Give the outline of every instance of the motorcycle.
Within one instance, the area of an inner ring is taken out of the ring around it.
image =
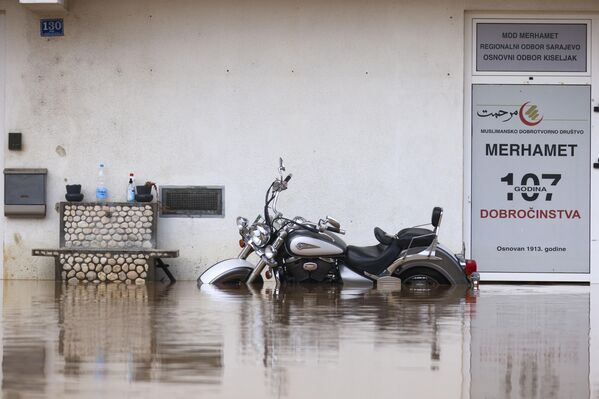
[[[279,158],[279,176],[272,183],[266,192],[263,216],[259,215],[250,225],[247,218],[237,217],[237,225],[241,238],[239,242],[242,249],[237,258],[224,260],[211,266],[198,277],[197,284],[258,283],[290,283],[319,282],[342,283],[346,285],[361,284],[379,287],[407,286],[418,289],[428,289],[446,285],[477,285],[479,280],[476,262],[465,258],[465,248],[461,254],[454,254],[437,240],[443,212],[442,208],[436,207],[432,210],[431,228],[424,228],[427,224],[403,229],[392,236],[376,226],[373,230],[378,244],[364,247],[348,245],[338,236],[345,234],[337,220],[328,216],[315,223],[300,217],[289,219],[276,209],[280,194],[288,188],[292,173],[283,178],[285,170],[283,160]],[[254,252],[258,257],[258,262],[254,265],[247,259]]]

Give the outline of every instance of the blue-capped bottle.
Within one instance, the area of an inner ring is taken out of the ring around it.
[[[105,166],[102,162],[99,166],[97,181],[96,190],[96,200],[99,202],[103,202],[107,201],[108,196],[108,192],[106,187],[105,178],[105,172],[104,168]]]

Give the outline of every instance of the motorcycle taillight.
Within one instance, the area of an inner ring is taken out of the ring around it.
[[[472,273],[477,272],[477,264],[475,260],[466,260],[466,263],[465,272],[467,276],[470,276]]]

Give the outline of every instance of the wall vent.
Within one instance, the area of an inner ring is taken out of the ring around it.
[[[160,186],[161,206],[161,217],[224,217],[224,186]]]

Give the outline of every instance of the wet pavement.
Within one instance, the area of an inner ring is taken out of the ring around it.
[[[421,292],[361,290],[329,286],[287,287],[277,291],[241,288],[224,290],[206,286],[199,290],[193,282],[179,282],[174,285],[150,284],[146,286],[103,285],[99,286],[65,286],[47,281],[5,281],[2,287],[2,307],[0,339],[2,397],[9,398],[50,397],[97,397],[162,398],[167,397],[244,398],[599,398],[599,287],[551,285],[545,286],[483,285],[479,292],[458,289],[426,294]]]

